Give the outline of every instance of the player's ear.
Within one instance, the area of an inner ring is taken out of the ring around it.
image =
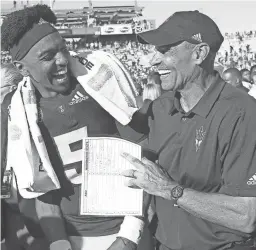
[[[13,63],[19,72],[25,77],[29,75],[29,73],[24,62],[20,61],[13,61]]]

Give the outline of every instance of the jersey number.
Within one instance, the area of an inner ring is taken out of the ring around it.
[[[82,149],[79,149],[75,151],[71,151],[71,149],[70,145],[73,143],[80,141],[84,138],[87,137],[87,127],[83,127],[74,131],[61,135],[54,137],[55,142],[57,146],[59,154],[62,160],[63,166],[77,162],[81,162],[83,156]],[[81,173],[77,173],[75,166],[74,168],[69,169],[65,170],[66,175],[71,182],[75,184],[81,184],[82,178]]]

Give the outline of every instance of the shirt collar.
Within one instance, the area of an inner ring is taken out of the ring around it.
[[[189,115],[190,113],[194,113],[205,118],[207,117],[207,116],[210,112],[214,104],[217,100],[221,92],[225,85],[225,83],[221,78],[219,74],[220,73],[215,72],[215,74],[211,80],[211,83],[209,88],[208,89],[193,109],[186,114]],[[185,113],[182,108],[180,102],[180,93],[176,91],[174,94],[174,102],[172,107],[170,111],[170,114],[174,114],[176,112]]]
[[[178,112],[183,113],[184,113],[184,112],[181,106],[180,102],[180,98],[181,96],[179,92],[178,91],[174,91],[176,92],[173,92],[172,100],[172,104],[173,105],[169,106],[169,111],[168,113],[172,115],[173,115]]]

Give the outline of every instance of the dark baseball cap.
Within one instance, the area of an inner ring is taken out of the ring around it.
[[[207,43],[213,51],[218,51],[224,39],[217,25],[212,19],[196,10],[197,11],[188,11],[176,12],[171,16],[163,23],[156,29],[145,32],[138,34],[138,38],[139,42],[146,44],[151,44],[157,46],[171,45],[182,41],[186,41],[197,44],[203,42]]]

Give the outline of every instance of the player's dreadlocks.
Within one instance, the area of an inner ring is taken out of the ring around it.
[[[7,15],[2,24],[1,29],[1,42],[2,50],[9,50],[13,45],[17,44],[24,34],[32,28],[34,24],[39,22],[40,19],[44,19],[43,20],[53,24],[56,24],[57,19],[55,15],[50,8],[46,5],[38,5],[30,7],[24,9],[13,12]]]

